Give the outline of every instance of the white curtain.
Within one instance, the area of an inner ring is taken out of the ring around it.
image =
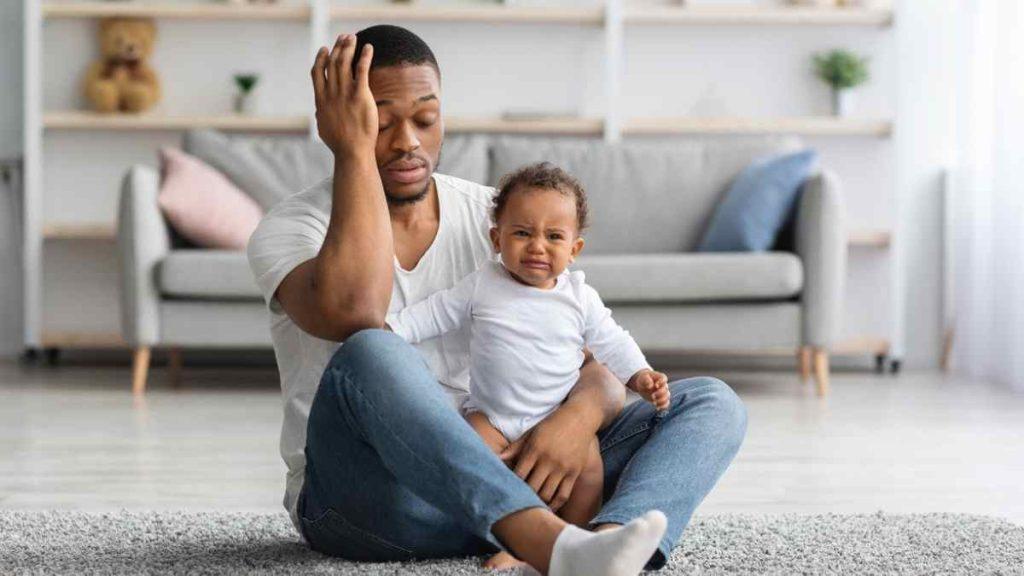
[[[1024,391],[1024,2],[1020,0],[959,0],[963,18],[958,18],[959,61],[950,64],[957,67],[957,159],[951,173],[952,196],[947,203],[951,253],[953,346],[950,361],[953,370],[975,378],[996,381]]]

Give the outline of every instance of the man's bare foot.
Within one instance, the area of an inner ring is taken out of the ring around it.
[[[528,564],[516,558],[508,552],[503,551],[494,555],[483,564],[483,567],[492,570],[506,570],[528,566]]]

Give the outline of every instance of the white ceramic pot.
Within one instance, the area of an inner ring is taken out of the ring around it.
[[[234,99],[234,109],[235,113],[244,115],[253,113],[253,92],[251,91],[247,93],[241,92],[236,92]]]
[[[832,89],[832,112],[835,117],[847,117],[850,111],[851,95],[851,91],[848,89]]]

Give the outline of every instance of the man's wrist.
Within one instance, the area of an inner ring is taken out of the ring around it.
[[[568,421],[573,423],[574,428],[580,428],[587,431],[591,434],[595,434],[601,429],[604,419],[604,415],[599,406],[593,405],[583,402],[567,402],[559,408],[558,413]]]
[[[355,170],[372,169],[376,171],[377,168],[375,155],[373,149],[365,150],[360,148],[341,150],[334,154],[335,164],[336,169],[340,168],[350,173]]]

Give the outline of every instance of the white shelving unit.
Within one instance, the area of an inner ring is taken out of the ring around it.
[[[888,119],[812,117],[770,118],[709,117],[627,118],[621,100],[626,28],[660,26],[739,26],[775,30],[779,27],[845,27],[884,28],[893,25],[893,10],[886,8],[815,8],[784,6],[738,6],[732,7],[674,6],[628,7],[620,0],[607,0],[596,6],[451,5],[349,5],[329,0],[297,0],[268,5],[241,5],[194,2],[125,2],[25,0],[24,130],[25,172],[24,184],[25,345],[28,350],[49,347],[114,347],[124,345],[118,334],[71,331],[43,332],[42,270],[45,242],[110,242],[116,237],[113,223],[68,224],[43,222],[43,200],[46,138],[55,133],[135,133],[146,134],[206,127],[229,131],[316,135],[312,114],[285,116],[246,116],[230,114],[179,114],[103,115],[87,111],[44,109],[42,66],[44,26],[50,21],[87,20],[115,16],[147,17],[160,20],[202,22],[277,22],[304,27],[311,54],[318,46],[329,44],[328,33],[333,23],[348,21],[456,23],[519,26],[559,25],[592,28],[603,34],[604,112],[598,117],[554,117],[526,120],[446,115],[447,132],[575,135],[597,137],[613,142],[629,137],[710,134],[714,135],[781,134],[836,138],[889,138],[894,128]],[[885,250],[891,245],[888,231],[868,230],[850,233],[850,249]],[[885,338],[858,338],[837,346],[837,353],[885,353],[890,347]],[[307,61],[295,65],[308,68]]]

